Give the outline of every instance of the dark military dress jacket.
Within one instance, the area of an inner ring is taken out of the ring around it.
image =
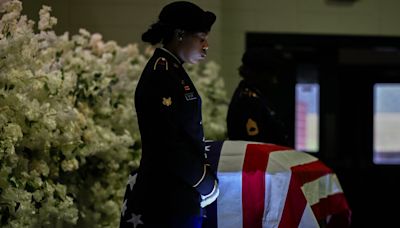
[[[255,84],[242,80],[236,89],[231,100],[228,111],[227,120],[227,124],[228,136],[230,140],[240,140],[271,143],[288,146],[289,142],[287,130],[284,123],[279,118],[273,106],[266,96],[259,90]]]
[[[157,48],[145,67],[137,86],[135,94],[135,104],[141,137],[142,149],[142,155],[139,168],[134,178],[131,174],[130,179],[134,179],[135,184],[127,186],[121,217],[121,223],[141,214],[143,223],[155,222],[154,218],[161,219],[168,216],[185,215],[200,215],[200,194],[205,195],[212,191],[216,177],[210,169],[205,157],[205,149],[201,110],[201,99],[192,82],[179,60],[172,54],[165,49]]]

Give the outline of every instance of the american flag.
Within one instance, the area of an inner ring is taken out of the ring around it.
[[[254,142],[225,140],[227,141],[215,141],[207,142],[206,148],[209,160],[219,179],[220,194],[216,202],[207,207],[206,216],[204,226],[210,228],[246,228],[277,227],[282,228],[303,227],[307,228],[318,227],[322,224],[326,227],[350,227],[351,212],[338,179],[334,172],[315,157],[304,152],[294,150],[290,148],[272,144],[263,144]]]

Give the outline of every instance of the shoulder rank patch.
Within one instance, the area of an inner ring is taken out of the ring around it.
[[[169,106],[173,103],[172,102],[171,97],[165,98],[163,96],[162,100],[163,98],[162,104],[168,107]]]
[[[256,122],[250,118],[249,118],[246,124],[247,135],[248,134],[250,136],[254,136],[258,134],[259,132],[259,130]]]
[[[168,63],[166,59],[167,58],[161,57],[159,57],[155,62],[154,67],[153,65],[153,70],[155,70],[158,68],[156,67],[161,67],[166,70],[168,70]]]

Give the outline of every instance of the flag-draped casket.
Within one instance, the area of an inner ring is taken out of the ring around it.
[[[254,142],[225,140],[227,141],[215,141],[207,142],[207,152],[212,168],[217,171],[220,189],[220,194],[216,202],[207,207],[205,223],[205,227],[232,228],[243,228],[280,227],[284,228],[299,227],[318,227],[322,223],[328,227],[349,227],[351,212],[337,177],[332,170],[315,157],[309,154],[289,148],[272,144],[263,144]]]

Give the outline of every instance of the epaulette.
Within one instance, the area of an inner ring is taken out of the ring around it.
[[[153,65],[153,70],[160,69],[168,70],[168,63],[166,59],[167,58],[161,57],[159,57],[155,62],[154,67]]]
[[[241,91],[240,96],[243,96],[256,98],[258,97],[257,93],[253,91],[248,88],[245,88]]]

